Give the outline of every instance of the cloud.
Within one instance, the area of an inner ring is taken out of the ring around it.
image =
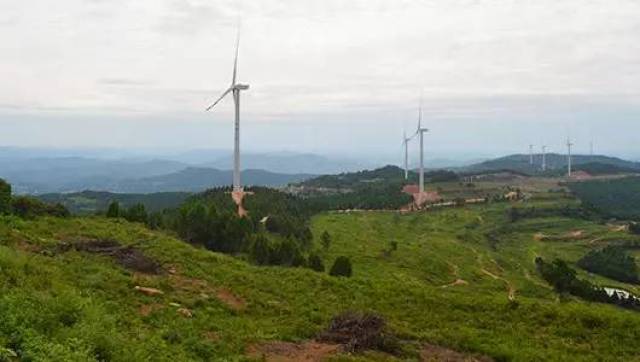
[[[251,122],[295,124],[321,128],[328,122],[357,125],[369,122],[386,127],[385,133],[405,120],[413,120],[420,95],[424,97],[424,113],[434,121],[523,123],[532,120],[580,119],[593,123],[595,114],[623,123],[640,108],[640,72],[636,69],[640,61],[640,2],[629,0],[558,1],[550,0],[529,1],[405,0],[263,0],[259,1],[207,0],[61,0],[53,7],[45,0],[6,3],[0,16],[0,79],[0,107],[10,114],[47,112],[113,118],[173,119],[178,126],[185,119],[212,119],[222,123],[231,117],[233,109],[229,100],[213,113],[202,115],[202,109],[229,85],[238,15],[242,18],[239,78],[252,86],[242,97],[244,118]],[[268,128],[262,142],[268,142],[272,132]]]

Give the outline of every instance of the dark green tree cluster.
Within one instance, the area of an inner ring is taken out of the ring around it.
[[[359,209],[371,210],[384,209],[393,210],[408,205],[413,199],[411,195],[402,192],[403,183],[370,183],[364,184],[349,192],[329,195],[310,197],[306,200],[311,210],[318,212],[328,210],[336,210]]]
[[[581,201],[584,206],[599,213],[602,217],[609,218],[640,220],[640,208],[637,207],[640,203],[640,177],[628,177],[608,180],[598,180],[582,182],[574,182],[567,184],[572,191]]]
[[[12,188],[10,184],[4,180],[0,178],[0,215],[10,214],[12,207],[11,203],[12,197]]]
[[[313,236],[309,227],[311,213],[306,209],[304,201],[276,190],[264,188],[250,188],[251,194],[245,197],[244,206],[249,212],[248,217],[237,217],[237,208],[229,194],[230,188],[218,188],[190,197],[179,209],[169,209],[160,214],[149,215],[148,219],[159,227],[174,230],[183,239],[190,243],[202,245],[211,250],[234,254],[238,253],[247,254],[257,264],[268,265],[303,266],[307,264],[306,253],[312,248]]]
[[[552,263],[545,262],[542,258],[538,257],[535,261],[537,268],[541,275],[548,283],[552,285],[557,292],[570,294],[588,301],[613,304],[629,309],[640,310],[640,300],[631,294],[626,298],[622,297],[616,293],[609,295],[604,288],[595,285],[588,281],[577,278],[576,271],[569,267],[567,263],[560,259],[555,259]]]
[[[578,266],[588,271],[623,282],[632,283],[638,283],[638,269],[635,258],[619,246],[607,246],[605,248],[591,251],[578,261]]]
[[[249,249],[249,254],[254,262],[260,265],[277,265],[297,267],[306,266],[307,261],[299,245],[294,240],[287,238],[273,242],[265,235],[260,234],[255,237]]]
[[[119,202],[113,200],[109,205],[106,213],[106,217],[111,218],[123,218],[131,222],[136,222],[148,224],[151,216],[147,213],[145,206],[141,203],[137,203],[126,209],[121,207]]]

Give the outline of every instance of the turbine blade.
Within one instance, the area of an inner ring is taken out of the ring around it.
[[[238,28],[237,38],[236,41],[236,45],[234,63],[232,85],[236,85],[237,72],[238,54],[239,50],[240,34],[240,29]]]
[[[210,110],[216,105],[229,93],[233,90],[233,87],[230,87],[212,104],[208,107],[207,106],[206,111],[208,111]]]

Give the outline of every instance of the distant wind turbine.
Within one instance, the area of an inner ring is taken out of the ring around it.
[[[409,173],[408,166],[408,147],[409,141],[414,137],[407,137],[406,133],[406,129],[404,132],[403,130],[403,142],[402,142],[404,150],[404,176],[405,180],[408,180],[408,171]]]
[[[420,160],[419,191],[421,195],[425,190],[424,185],[424,133],[430,131],[426,128],[422,128],[421,124],[422,116],[422,100],[421,98],[419,109],[418,126],[416,134],[419,134],[420,142]]]
[[[534,164],[533,153],[533,149],[534,145],[532,144],[530,144],[529,147],[529,151],[530,165],[533,166]]]
[[[235,105],[235,127],[234,150],[234,160],[233,183],[233,192],[241,192],[243,191],[240,178],[240,92],[249,89],[249,85],[237,83],[237,70],[240,35],[238,30],[235,53],[232,81],[230,87],[212,104],[205,111],[210,111],[215,106],[226,96],[230,93],[232,93]]]
[[[571,177],[572,171],[572,160],[571,149],[574,144],[573,144],[569,138],[567,138],[567,142],[566,144],[568,149],[568,153],[567,155],[568,161],[567,168],[568,172],[567,173],[568,177]]]
[[[546,150],[547,146],[545,145],[543,145],[542,148],[542,170],[543,172],[546,171]]]

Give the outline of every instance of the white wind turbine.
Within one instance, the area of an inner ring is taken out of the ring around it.
[[[234,159],[233,182],[233,191],[237,193],[243,191],[240,178],[240,92],[249,89],[249,85],[237,83],[237,70],[238,56],[240,37],[238,32],[236,44],[234,63],[232,81],[230,87],[212,104],[205,110],[208,111],[218,104],[227,94],[232,93],[235,105],[235,127],[234,150]]]
[[[425,190],[424,185],[424,133],[430,131],[426,128],[422,128],[421,124],[422,116],[422,100],[421,98],[419,109],[418,126],[416,134],[419,134],[420,140],[420,159],[419,182],[419,191],[421,195]]]
[[[406,130],[403,130],[403,140],[402,144],[404,149],[404,176],[405,180],[408,180],[409,172],[409,158],[408,154],[409,150],[408,151],[409,142],[418,134],[417,130],[412,136],[408,137],[407,138]]]
[[[547,146],[545,145],[543,145],[542,148],[542,171],[546,171],[546,150]]]
[[[534,164],[533,153],[533,149],[534,145],[532,144],[530,144],[529,147],[529,153],[530,165],[533,166]]]
[[[568,177],[571,177],[572,173],[572,158],[571,149],[574,144],[573,144],[569,138],[567,138],[567,143],[566,143],[568,150],[567,159],[568,157],[568,171],[567,173]]]

